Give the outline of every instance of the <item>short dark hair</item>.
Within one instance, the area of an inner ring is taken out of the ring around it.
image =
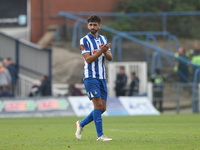
[[[160,69],[156,68],[155,71],[157,74],[160,74]]]
[[[96,15],[92,15],[88,17],[87,20],[88,24],[90,22],[98,22],[100,24],[101,23],[101,19],[100,16]]]
[[[130,72],[132,73],[130,74],[135,76],[137,74],[134,72]]]
[[[9,61],[13,59],[10,57],[5,58]]]
[[[125,70],[125,67],[124,66],[120,66],[119,69]]]
[[[42,76],[46,81],[48,78],[48,76],[46,75],[42,75]]]

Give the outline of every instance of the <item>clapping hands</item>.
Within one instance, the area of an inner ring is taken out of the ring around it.
[[[103,42],[100,46],[99,44],[100,50],[104,51],[102,52],[104,53],[110,48],[111,44],[110,43],[108,44],[103,44]]]

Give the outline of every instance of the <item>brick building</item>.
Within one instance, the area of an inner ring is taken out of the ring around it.
[[[80,11],[101,12],[112,12],[115,7],[120,0],[31,0],[30,3],[30,17],[31,15],[30,21],[31,25],[30,32],[30,40],[35,43],[37,42],[46,31],[48,26],[51,25],[59,24],[63,24],[65,23],[65,19],[61,17],[58,16],[58,12],[63,11]]]

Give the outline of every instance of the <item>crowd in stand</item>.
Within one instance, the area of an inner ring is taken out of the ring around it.
[[[17,84],[18,74],[16,66],[13,62],[12,58],[6,58],[1,62],[0,63],[0,97],[15,97],[16,86]],[[40,80],[35,80],[30,90],[30,93],[26,96],[33,97],[48,96],[52,96],[52,88],[50,79],[46,75],[42,75]],[[80,90],[73,85],[75,84],[71,84],[70,83],[68,96],[72,96],[83,95]]]
[[[0,63],[0,97],[15,97],[16,86],[18,78],[18,72],[16,66],[13,62],[12,58],[6,58],[1,62]],[[41,81],[39,80],[37,80],[34,82],[29,95],[27,95],[31,97],[40,96],[51,96],[52,94],[51,87],[51,83],[47,76],[46,75],[42,75],[41,77]]]
[[[188,51],[186,51],[186,49],[182,46],[180,46],[178,51],[179,52],[175,53],[175,57],[177,58],[179,57],[191,60],[191,63],[197,66],[200,66],[200,46],[198,42],[195,42],[193,46],[193,48]],[[194,74],[194,72],[196,68],[196,67],[189,66],[188,64],[183,62],[183,61],[177,59],[177,60],[174,67],[174,71],[178,73],[179,77],[179,82],[184,82],[182,83],[189,82],[190,76],[191,73],[193,78]]]

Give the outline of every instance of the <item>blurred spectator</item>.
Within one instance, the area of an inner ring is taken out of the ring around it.
[[[16,67],[13,63],[13,62],[12,58],[8,57],[7,59],[4,59],[3,63],[4,63],[9,72],[11,76],[12,82],[12,91],[14,94],[14,91],[16,84],[18,76]]]
[[[8,86],[2,86],[0,93],[0,97],[14,97],[13,93],[9,90]]]
[[[135,72],[132,72],[130,76],[131,76],[131,81],[132,79],[129,89],[129,96],[135,95],[139,94],[139,79],[136,75]]]
[[[70,83],[69,88],[68,87],[69,91],[68,96],[83,96],[83,95],[80,89],[76,88],[74,84],[75,83]]]
[[[190,50],[191,52],[190,51],[192,59],[191,57],[192,60],[191,60],[193,64],[200,66],[200,48],[199,43],[195,42],[194,45],[194,50]]]
[[[125,91],[126,93],[125,87],[127,83],[127,75],[125,73],[125,68],[122,66],[120,66],[119,69],[119,73],[117,75],[115,85],[116,83],[115,89],[117,98],[119,96],[125,96]]]
[[[159,69],[156,69],[154,74],[151,76],[151,80],[153,84],[153,104],[156,108],[158,103],[159,105],[159,111],[162,112],[163,110],[162,104],[163,102],[163,78],[161,74]]]
[[[10,88],[11,88],[11,77],[9,71],[8,72],[7,68],[4,67],[1,61],[0,63],[0,87],[7,86]]]
[[[38,80],[35,80],[32,86],[31,90],[29,94],[29,97],[33,97],[40,96],[39,89],[39,88],[41,84],[42,83]]]
[[[189,50],[189,54],[191,57],[200,55],[200,46],[198,42],[195,42],[193,45],[193,49],[191,49]]]
[[[39,88],[39,92],[41,96],[51,96],[52,94],[51,81],[49,79],[46,75],[43,75],[41,78],[41,86]]]
[[[4,61],[2,62],[4,67],[8,66],[7,65],[7,59],[6,58],[2,60]]]
[[[176,64],[175,62],[175,66],[174,71],[178,72],[179,77],[179,81],[182,82],[188,82],[189,80],[189,69],[188,64],[185,63],[180,60],[177,60]],[[187,59],[189,59],[188,54],[187,56],[186,51],[184,47],[180,46],[179,49],[178,53],[175,53],[175,56],[176,58],[181,57]]]

